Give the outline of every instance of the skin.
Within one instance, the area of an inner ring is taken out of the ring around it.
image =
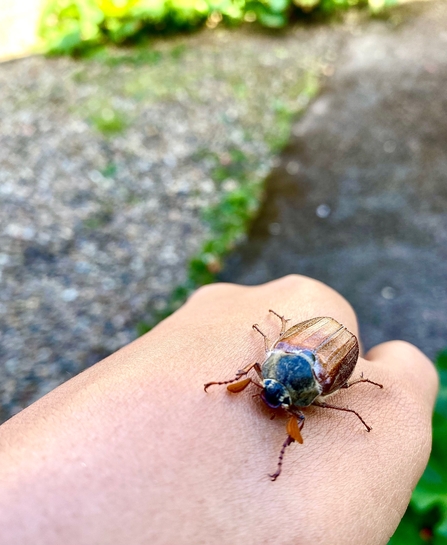
[[[271,308],[291,319],[290,325],[315,316],[332,316],[358,335],[356,317],[351,307],[338,293],[318,282],[301,276],[291,276],[260,286],[214,285],[200,289],[180,310],[143,337],[64,384],[0,427],[0,534],[7,545],[199,544],[214,545],[291,545],[386,544],[402,517],[413,489],[426,464],[431,446],[431,414],[437,390],[437,375],[431,362],[414,346],[397,340],[377,346],[360,359],[351,381],[361,374],[384,385],[383,390],[364,383],[331,395],[330,403],[356,409],[373,428],[369,434],[354,415],[316,407],[305,409],[304,445],[293,443],[287,450],[281,476],[273,484],[266,475],[275,470],[280,447],[286,436],[284,415],[270,420],[271,411],[251,395],[259,391],[253,385],[240,394],[231,394],[221,387],[211,387],[208,394],[203,393],[204,382],[227,379],[253,359],[263,362],[263,339],[250,328],[255,321],[273,339],[279,330],[279,320],[267,312]]]

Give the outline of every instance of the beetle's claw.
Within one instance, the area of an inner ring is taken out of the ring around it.
[[[219,385],[224,384],[226,383],[218,382],[211,382],[204,384],[204,391],[207,392],[207,389],[212,385]]]

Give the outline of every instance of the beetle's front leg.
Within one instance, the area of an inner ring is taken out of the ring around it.
[[[299,443],[303,445],[303,439],[301,433],[302,427],[303,429],[305,419],[304,414],[300,411],[295,411],[287,410],[288,413],[291,414],[291,417],[287,423],[286,430],[289,436]]]
[[[205,384],[204,387],[205,393],[208,387],[212,385],[226,385],[234,383],[239,380],[243,377],[247,375],[249,371],[253,368],[255,368],[259,376],[260,367],[258,362],[248,364],[246,367],[237,371],[235,377],[231,380],[216,382],[210,382]],[[234,389],[230,390],[234,392],[238,391],[242,391],[251,381],[251,379],[244,379],[248,382],[240,381],[245,383],[241,390]]]
[[[286,449],[289,445],[295,441],[290,435],[288,435],[282,446],[279,456],[278,461],[277,469],[275,473],[273,474],[269,474],[270,480],[275,481],[281,473],[284,455]]]
[[[287,423],[286,430],[288,435],[282,446],[278,459],[277,469],[275,473],[269,475],[272,481],[275,481],[281,473],[284,455],[286,449],[292,442],[296,441],[302,445],[303,441],[301,434],[301,430],[304,425],[305,417],[303,413],[297,409],[290,407],[286,410],[291,416]]]
[[[304,426],[305,420],[305,416],[303,412],[297,408],[293,406],[291,406],[286,409],[286,412],[297,419],[299,424],[299,429],[302,430]]]

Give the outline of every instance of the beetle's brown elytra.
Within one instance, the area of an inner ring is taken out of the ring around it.
[[[266,355],[262,364],[255,362],[237,371],[233,379],[221,382],[210,382],[204,385],[205,392],[212,385],[227,385],[227,389],[233,393],[240,393],[251,383],[261,389],[260,396],[267,405],[273,409],[283,408],[290,416],[286,426],[287,438],[281,448],[276,472],[270,476],[273,481],[280,475],[285,451],[288,445],[295,441],[303,443],[301,432],[306,418],[300,409],[310,405],[353,413],[362,423],[368,432],[372,430],[357,412],[351,409],[334,406],[325,402],[324,398],[342,388],[348,388],[356,384],[364,382],[383,388],[382,385],[362,377],[352,383],[348,383],[359,357],[359,346],[357,338],[344,326],[331,317],[316,317],[297,324],[288,329],[286,327],[288,320],[271,309],[269,312],[281,319],[281,330],[277,339],[271,342],[256,323],[252,328],[263,336]],[[253,368],[260,382],[246,376]]]

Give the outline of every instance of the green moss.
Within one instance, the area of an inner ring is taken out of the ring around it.
[[[93,112],[90,116],[90,121],[96,129],[105,135],[108,136],[123,132],[129,124],[129,120],[120,112],[108,106],[105,106]]]
[[[291,87],[288,92],[284,97],[272,99],[272,109],[274,113],[274,120],[266,136],[266,140],[273,152],[277,153],[285,146],[289,138],[292,119],[301,111],[316,94],[319,87],[318,74],[311,70],[306,73],[304,78]],[[298,97],[300,101],[294,101],[289,97]]]
[[[90,56],[91,59],[100,62],[106,66],[111,67],[115,67],[123,65],[138,66],[151,65],[158,64],[162,59],[162,52],[159,51],[151,47],[149,43],[144,45],[124,50],[116,48],[114,49],[106,48],[102,48],[93,55]]]
[[[102,169],[101,173],[104,177],[108,178],[112,178],[116,175],[117,171],[117,166],[113,163],[109,163]]]
[[[89,217],[83,221],[83,227],[88,230],[94,231],[102,228],[106,225],[112,221],[114,214],[114,210],[112,205],[108,203],[103,203],[100,211],[96,212]]]

